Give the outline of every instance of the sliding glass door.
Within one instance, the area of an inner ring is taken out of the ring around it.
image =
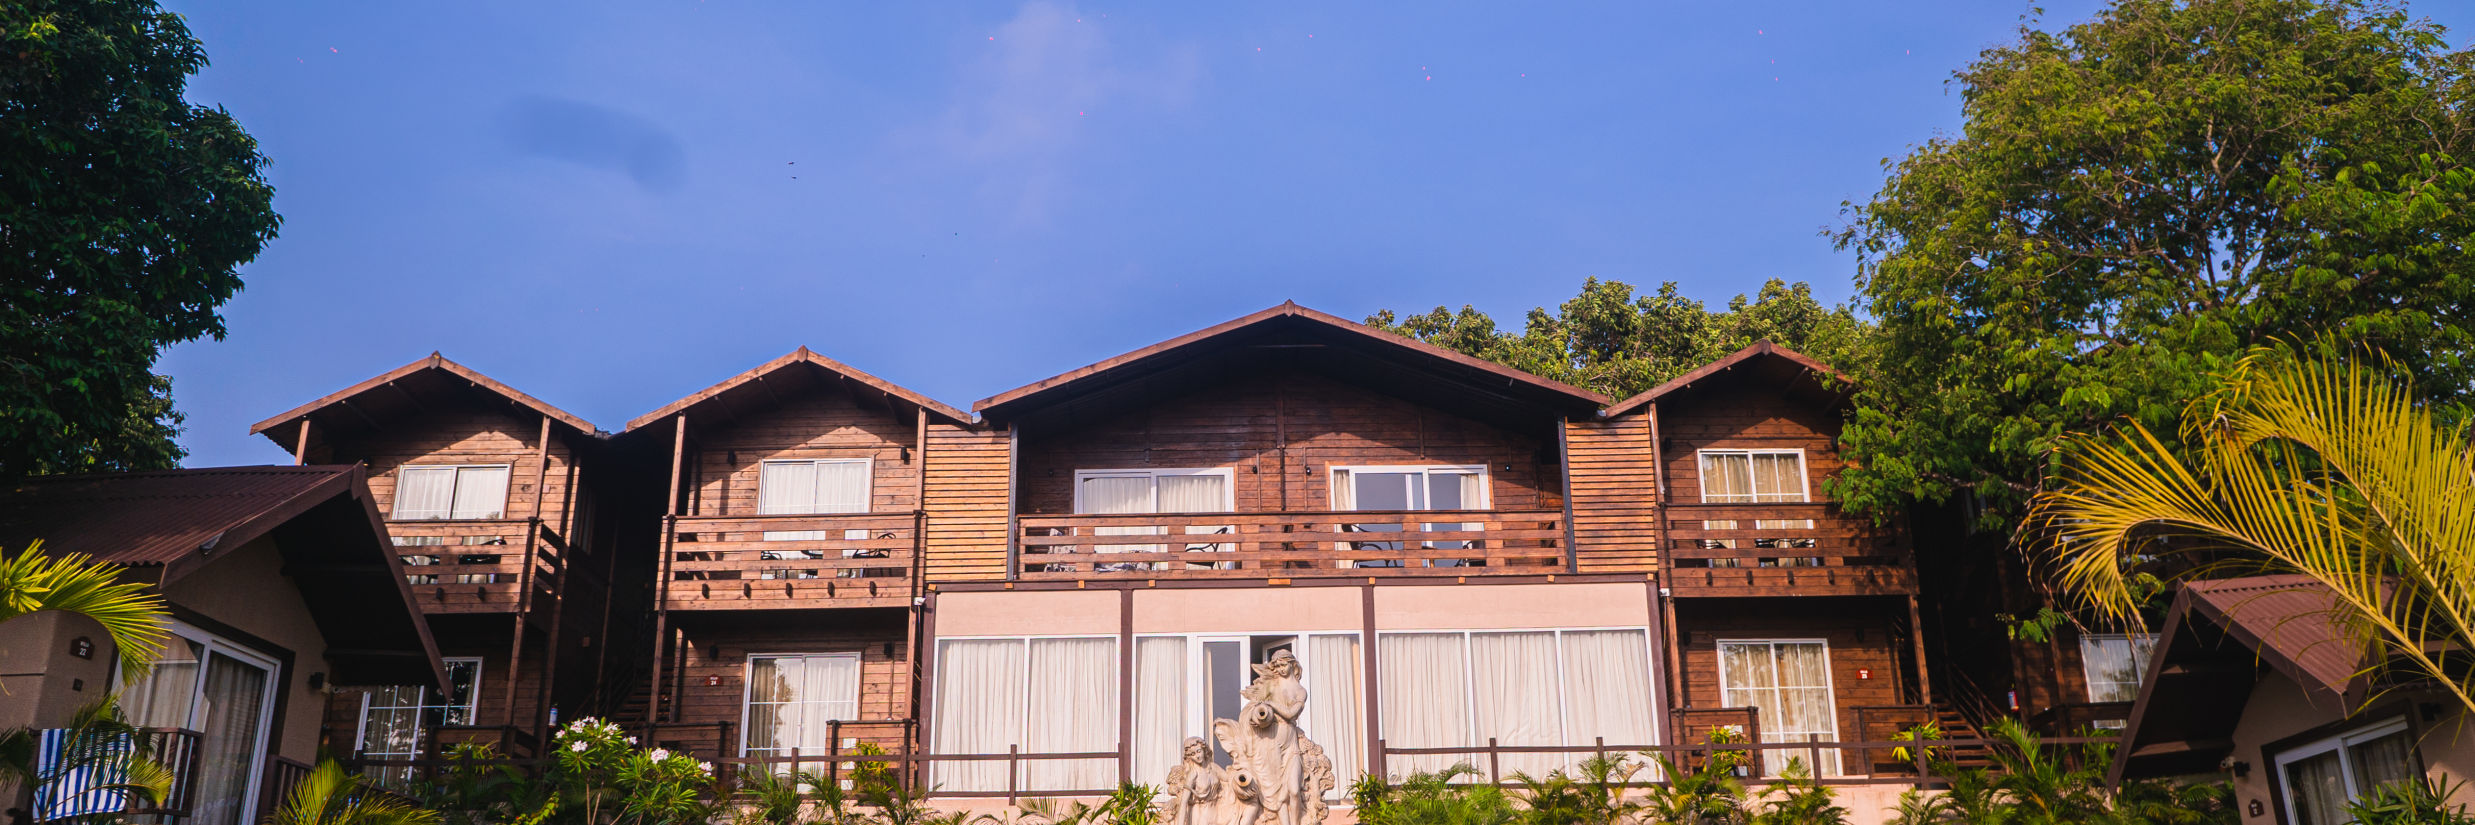
[[[141,726],[183,728],[201,733],[191,825],[242,825],[256,821],[255,803],[260,775],[264,772],[276,685],[276,664],[272,659],[186,625],[176,624],[159,664],[145,678],[122,689],[125,716]]]

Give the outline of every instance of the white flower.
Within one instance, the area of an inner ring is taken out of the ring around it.
[[[571,743],[570,750],[576,752],[585,752],[588,748],[588,743],[580,740]]]
[[[709,774],[712,772],[712,766],[710,762],[698,761],[696,764],[697,769],[700,773]]]
[[[638,743],[637,737],[631,736],[625,737],[625,742],[630,745],[634,745]]]
[[[648,757],[653,761],[659,762],[668,759],[671,755],[668,750],[661,748],[655,748],[648,753]]]

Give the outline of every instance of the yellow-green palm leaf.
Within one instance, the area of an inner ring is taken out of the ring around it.
[[[55,557],[42,554],[39,539],[20,552],[0,559],[0,623],[30,613],[54,609],[84,615],[102,625],[115,644],[125,679],[142,675],[161,652],[169,616],[160,597],[148,592],[144,584],[119,581],[120,567],[79,554]]]
[[[2134,625],[2140,619],[2128,569],[2146,556],[2206,552],[2212,561],[2203,570],[2302,574],[2335,594],[2335,623],[2387,664],[2442,684],[2464,705],[2475,710],[2475,672],[2464,660],[2475,647],[2475,458],[2464,427],[2445,424],[2417,401],[2388,360],[2375,354],[2306,356],[2283,348],[2258,350],[2223,377],[2220,390],[2187,409],[2180,450],[2134,424],[2106,438],[2078,438],[2067,448],[2065,470],[2034,503],[2034,521],[2059,564],[2061,585],[2107,619]]]
[[[280,808],[266,818],[267,825],[435,825],[439,818],[437,812],[418,808],[399,798],[372,788],[358,776],[348,773],[332,760],[323,760],[289,791]]]

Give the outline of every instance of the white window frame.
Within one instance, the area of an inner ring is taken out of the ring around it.
[[[1139,651],[1141,640],[1156,638],[1183,638],[1187,690],[1182,715],[1184,728],[1181,737],[1200,737],[1212,742],[1210,706],[1208,691],[1209,663],[1204,651],[1206,642],[1238,642],[1248,645],[1250,653],[1253,640],[1260,637],[1290,637],[1293,653],[1299,656],[1303,668],[1306,640],[1310,637],[1342,636],[1356,638],[1362,635],[1359,630],[1286,630],[1135,633],[1133,639]],[[1344,722],[1360,728],[1361,742],[1373,742],[1365,735],[1364,706],[1372,700],[1364,694],[1366,684],[1362,673],[1360,705]],[[1312,696],[1298,722],[1302,730],[1317,711]],[[1131,738],[1133,730],[1121,731],[1121,738]],[[1334,794],[1346,794],[1347,788],[1334,788]],[[1361,638],[1361,655],[1366,650]]]
[[[508,504],[514,493],[513,463],[420,464],[420,463],[399,464],[395,469],[397,487],[390,493],[388,521],[477,521],[504,520],[508,511]],[[402,472],[407,469],[432,470],[448,469],[455,480],[448,489],[448,516],[436,519],[403,519],[396,515],[402,500]],[[456,491],[462,480],[462,471],[467,469],[499,469],[507,472],[508,480],[499,503],[498,516],[490,518],[456,518],[453,512]]]
[[[2100,681],[2110,684],[2123,684],[2111,680],[2099,680],[2094,665],[2094,648],[2103,642],[2116,641],[2131,643],[2133,652],[2132,671],[2132,681],[2128,683],[2134,698],[2144,688],[2147,676],[2146,667],[2154,652],[2154,641],[2152,637],[2123,634],[2082,634],[2080,638],[2081,666],[2084,682],[2083,696],[2091,703],[2100,701],[2095,696],[2095,688]],[[2145,641],[2151,646],[2144,656],[2139,645]],[[2108,700],[2113,701],[2134,701],[2130,700]]]
[[[275,658],[192,625],[174,619],[165,626],[169,636],[200,644],[197,672],[189,692],[189,713],[182,729],[203,732],[203,715],[209,711],[201,695],[212,656],[220,655],[263,670],[267,675],[261,698],[261,715],[254,738],[253,759],[244,771],[247,778],[243,795],[237,802],[239,815],[235,821],[246,825],[257,821],[261,784],[272,754],[271,730],[277,718],[277,698],[290,675]],[[115,696],[130,687],[115,675]]]
[[[453,665],[467,663],[472,666],[472,693],[462,707],[467,720],[477,719],[478,698],[483,691],[482,684],[485,667],[483,657],[442,657],[441,662],[451,671]],[[364,691],[361,696],[358,725],[355,742],[355,753],[366,753],[369,745],[369,729],[370,714],[373,709],[373,694]],[[414,708],[414,741],[418,745],[423,729],[420,713],[431,707],[454,707],[443,702],[435,705],[427,701],[430,697],[430,688],[420,685],[418,703]],[[450,698],[442,695],[441,700]],[[401,706],[390,706],[397,709]]]
[[[813,458],[772,458],[760,460],[758,464],[758,498],[760,515],[775,515],[762,512],[764,468],[770,465],[806,464],[810,465],[831,464],[860,464],[863,469],[864,485],[860,495],[865,507],[852,513],[875,513],[874,488],[874,459],[870,457],[817,457]],[[810,510],[798,513],[784,513],[780,515],[813,514],[834,514],[821,511]]]
[[[2296,794],[2286,781],[2286,767],[2292,762],[2334,751],[2339,759],[2342,780],[2350,800],[2358,798],[2354,764],[2350,749],[2355,744],[2409,730],[2407,718],[2401,716],[2359,727],[2323,738],[2284,749],[2269,757],[2273,774],[2277,783],[2284,823],[2298,822],[2294,807]],[[2420,749],[2410,748],[2410,754],[2415,758],[2418,777],[2422,769]]]
[[[935,671],[931,678],[939,680],[948,678],[943,643],[951,641],[996,641],[1013,642],[1022,646],[1024,670],[1016,676],[1027,681],[1030,675],[1030,643],[1034,641],[1106,639],[1111,645],[1110,663],[1121,671],[1117,675],[1121,686],[1127,675],[1122,672],[1127,662],[1126,640],[1115,634],[1085,633],[1024,636],[1020,635],[938,636],[932,642],[930,655],[935,657]],[[1026,682],[1024,696],[1023,726],[1011,733],[1012,742],[1019,744],[1028,740],[1031,715],[1039,709],[1033,704],[1043,697],[1034,696]],[[929,686],[932,704],[932,725],[951,724],[952,718],[935,683]],[[1117,717],[1115,739],[1122,744],[1129,734],[1122,715]],[[1025,769],[1032,763],[1026,762],[1015,769],[1015,782],[1022,783]],[[925,731],[927,742],[936,742],[932,731]],[[1120,696],[1119,702],[1129,701],[1127,697]]]
[[[1708,448],[1696,450],[1697,469],[1700,475],[1697,479],[1702,503],[1713,504],[1744,503],[1809,503],[1813,501],[1808,463],[1803,448]],[[1754,501],[1738,502],[1726,502],[1712,501],[1707,480],[1710,474],[1710,457],[1714,455],[1742,455],[1747,457],[1749,467],[1751,457],[1761,455],[1794,455],[1797,462],[1797,474],[1800,482],[1799,499],[1793,502],[1759,502],[1760,492],[1751,493]]]
[[[1823,650],[1822,670],[1824,677],[1824,688],[1830,693],[1831,711],[1827,716],[1830,723],[1826,741],[1840,741],[1839,697],[1836,690],[1833,653],[1829,640],[1819,637],[1749,637],[1716,639],[1713,646],[1722,705],[1726,704],[1729,670],[1723,648],[1728,645],[1769,645],[1773,652],[1771,659],[1773,691],[1779,690],[1778,682],[1776,648],[1783,644],[1818,644]],[[1779,765],[1784,768],[1787,758],[1805,755],[1784,749],[1764,753],[1781,753]],[[1766,769],[1771,759],[1761,758],[1756,761],[1764,766],[1766,774],[1775,776],[1777,772]],[[1807,765],[1817,778],[1822,776],[1819,766]],[[1848,771],[1841,757],[1838,774],[1843,776]],[[1827,753],[1838,749],[1824,748]],[[1814,731],[1801,732],[1810,736]]]
[[[1336,464],[1328,466],[1326,474],[1331,506],[1334,510],[1344,512],[1358,512],[1353,489],[1351,508],[1345,511],[1341,507],[1341,490],[1337,483],[1340,474],[1346,472],[1354,475],[1362,473],[1388,474],[1395,473],[1402,474],[1415,473],[1429,478],[1430,487],[1426,497],[1428,506],[1417,508],[1418,512],[1436,510],[1432,505],[1431,476],[1439,473],[1451,475],[1477,475],[1479,480],[1480,501],[1473,506],[1455,508],[1462,510],[1492,510],[1492,475],[1488,464],[1383,465],[1346,465]]]
[[[854,700],[850,718],[839,721],[861,721],[866,677],[864,656],[858,651],[790,651],[786,652],[750,652],[743,660],[741,714],[738,722],[742,735],[739,743],[739,757],[748,757],[751,731],[748,723],[754,703],[752,698],[754,662],[760,659],[800,658],[847,658],[853,661],[853,692]],[[846,750],[855,747],[857,737],[841,737],[837,744]],[[796,701],[789,703],[766,703],[771,704],[809,704]],[[784,749],[768,748],[770,752]]]
[[[1073,505],[1075,514],[1087,514],[1083,493],[1085,481],[1094,478],[1147,478],[1152,480],[1151,505],[1153,514],[1159,514],[1159,477],[1183,477],[1216,476],[1224,480],[1222,509],[1214,512],[1235,512],[1234,468],[1216,468],[1115,468],[1079,469],[1075,471]]]

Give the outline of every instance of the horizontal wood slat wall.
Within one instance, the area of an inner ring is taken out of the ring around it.
[[[925,574],[929,581],[997,580],[1006,577],[1011,433],[1003,430],[975,430],[951,424],[932,424],[928,427],[925,478],[927,521],[925,545]]]
[[[1655,530],[1659,517],[1653,446],[1646,412],[1638,412],[1612,420],[1567,422],[1566,433],[1570,466],[1574,543],[1580,573],[1651,572],[1660,561]]]

